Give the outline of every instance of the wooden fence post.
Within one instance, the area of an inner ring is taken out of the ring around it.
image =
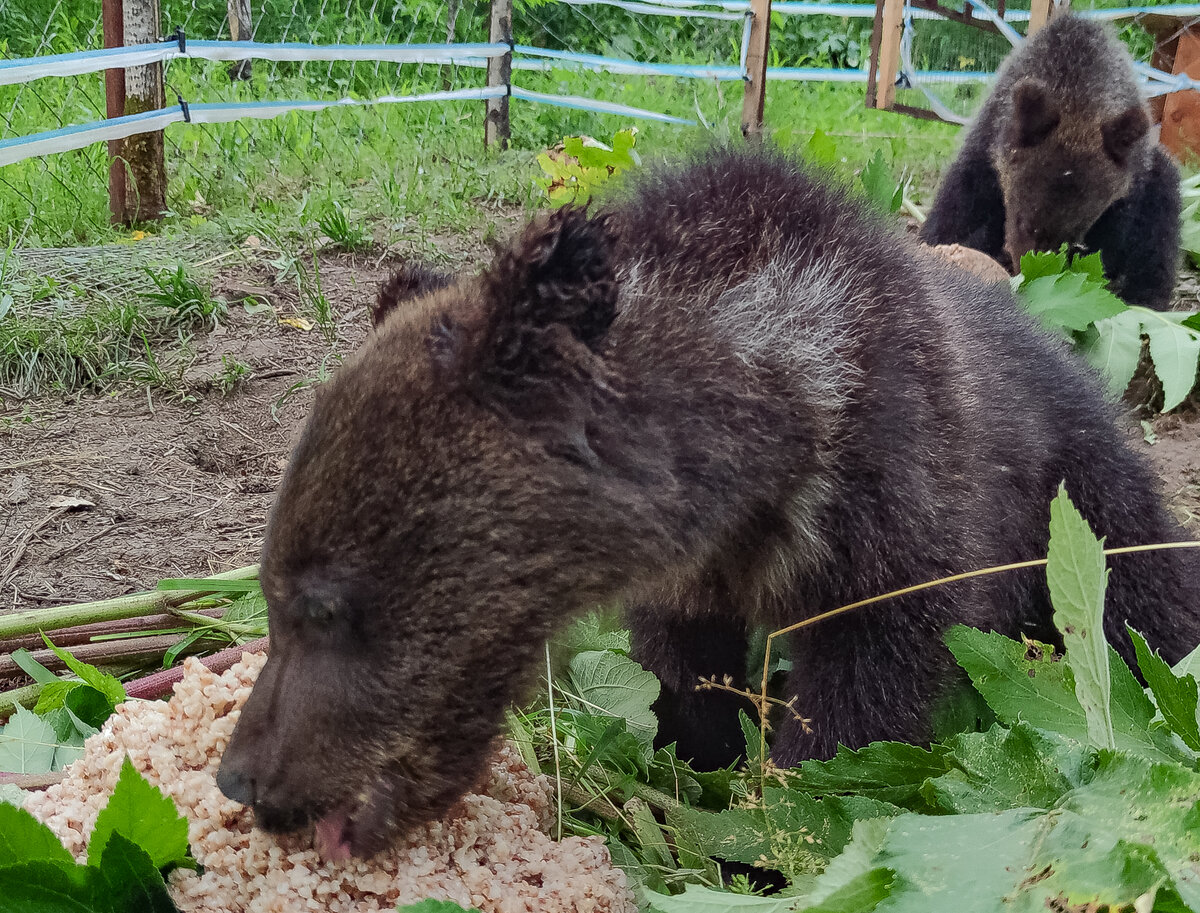
[[[129,223],[161,219],[166,209],[166,180],[163,131],[133,135],[124,140],[124,156],[127,163],[127,204],[125,221]],[[125,70],[125,115],[131,115],[162,108],[165,104],[161,63],[129,68]],[[160,38],[159,0],[123,0],[124,37],[126,46],[157,42]]]
[[[228,18],[231,41],[253,41],[252,17],[250,0],[228,0]],[[252,73],[252,62],[249,58],[234,62],[229,66],[228,73],[230,80],[250,80]]]
[[[751,0],[751,11],[752,17],[746,60],[747,80],[745,84],[742,117],[742,132],[748,138],[761,138],[765,102],[766,78],[770,40],[770,26],[771,0]]]
[[[487,87],[501,86],[508,88],[511,84],[512,50],[512,0],[491,0],[491,10],[489,30],[489,41],[493,43],[506,42],[510,43],[510,50],[502,56],[489,58],[487,70]],[[502,150],[507,149],[510,136],[509,95],[486,100],[485,135],[485,147],[496,145]]]
[[[118,224],[127,222],[126,176],[123,158],[123,140],[118,139],[107,142],[110,160],[109,177],[109,202],[112,222]],[[122,0],[103,0],[102,16],[104,47],[108,48],[124,46],[124,37]],[[109,68],[105,73],[106,116],[112,119],[125,114],[125,70],[118,68]]]
[[[875,80],[874,107],[878,109],[890,110],[895,103],[895,88],[900,62],[900,50],[903,31],[903,20],[904,0],[882,0],[883,7],[878,47],[878,65],[876,69]]]

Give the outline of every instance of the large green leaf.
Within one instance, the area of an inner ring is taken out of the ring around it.
[[[678,895],[666,895],[654,892],[647,892],[647,900],[651,909],[660,913],[786,913],[804,908],[798,906],[798,897],[765,897],[732,893],[689,884],[683,893]]]
[[[946,774],[928,781],[923,790],[932,804],[945,811],[966,814],[1031,807],[1050,808],[1068,791],[1078,785],[1084,777],[1085,758],[1077,744],[1024,724],[1019,724],[1012,729],[995,726],[985,733],[969,733],[956,736],[948,745],[952,752],[949,758],[956,766]]]
[[[1128,308],[1102,284],[1083,273],[1070,272],[1057,275],[1045,276],[1023,282],[1018,290],[1028,312],[1050,327],[1081,331],[1097,321],[1112,317]]]
[[[65,867],[43,861],[36,861],[0,868],[0,913],[117,913],[104,899],[104,886],[97,875],[80,866]],[[130,909],[118,913],[141,913]]]
[[[50,829],[27,811],[7,803],[0,803],[0,869],[17,864],[38,861],[74,867],[74,859]]]
[[[1074,677],[1076,695],[1086,717],[1090,744],[1103,748],[1115,748],[1111,707],[1111,674],[1109,668],[1109,650],[1103,628],[1104,598],[1108,575],[1101,541],[1096,538],[1087,523],[1069,499],[1064,486],[1060,485],[1058,493],[1051,503],[1049,555],[1046,572],[1054,613],[1054,622],[1064,639],[1066,658]]]
[[[610,651],[584,651],[573,657],[569,665],[569,676],[573,693],[585,710],[591,713],[599,713],[624,719],[630,732],[643,744],[648,758],[652,751],[652,742],[657,729],[657,719],[650,707],[659,696],[660,686],[658,680],[630,658]]]
[[[1140,362],[1142,347],[1141,320],[1136,312],[1126,311],[1112,317],[1096,321],[1096,337],[1081,350],[1089,363],[1107,379],[1109,391],[1114,397],[1124,393],[1133,377]]]
[[[106,696],[111,704],[115,706],[125,700],[126,696],[124,688],[115,677],[96,668],[96,667],[78,660],[68,652],[56,646],[43,634],[43,639],[49,648],[65,663],[68,668],[82,680]]]
[[[1139,668],[1153,694],[1157,706],[1167,723],[1191,750],[1200,751],[1200,721],[1198,717],[1198,691],[1196,679],[1190,674],[1176,676],[1157,652],[1151,652],[1143,637],[1130,627],[1129,633],[1134,645]]]
[[[801,785],[805,791],[817,795],[852,793],[900,806],[922,808],[921,788],[927,779],[940,776],[949,769],[946,748],[935,744],[929,749],[898,742],[876,742],[856,751],[839,746],[835,757],[827,761],[806,761],[801,766]]]
[[[114,912],[127,913],[178,913],[178,909],[172,900],[163,877],[147,852],[119,833],[112,833],[107,840],[100,860],[99,869],[107,886],[107,898]]]
[[[476,908],[465,908],[453,901],[445,900],[427,899],[418,903],[397,906],[397,913],[480,913]]]
[[[1143,326],[1149,341],[1150,352],[1156,374],[1162,382],[1164,396],[1163,411],[1168,411],[1181,403],[1195,386],[1200,355],[1200,333],[1173,322],[1156,320],[1144,322]]]
[[[1027,647],[995,633],[988,633],[958,625],[947,632],[946,643],[1001,722],[1010,725],[1024,723],[1085,744],[1089,742],[1087,720],[1075,694],[1074,681],[1069,666],[1054,654],[1049,646],[1030,643]],[[1158,760],[1191,759],[1191,755],[1163,730],[1151,726],[1156,711],[1134,676],[1114,652],[1110,652],[1111,702],[1115,743],[1118,748]]]
[[[0,771],[17,773],[38,774],[49,772],[53,769],[55,750],[59,740],[52,724],[18,705],[13,716],[0,732]]]
[[[139,773],[127,757],[123,763],[118,782],[106,806],[99,814],[89,843],[88,854],[89,865],[99,864],[110,835],[119,833],[149,854],[156,869],[180,863],[187,859],[187,820],[177,812],[173,802]]]

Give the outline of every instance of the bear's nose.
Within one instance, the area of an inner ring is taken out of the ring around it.
[[[233,800],[247,806],[253,805],[255,800],[255,779],[229,760],[225,760],[221,764],[216,777],[216,783],[223,794]]]

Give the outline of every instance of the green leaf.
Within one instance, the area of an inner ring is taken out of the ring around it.
[[[822,166],[833,165],[838,159],[838,153],[836,143],[823,131],[817,128],[805,145],[804,150],[805,157],[815,164]]]
[[[39,715],[43,715],[64,706],[68,694],[79,688],[90,687],[86,683],[76,680],[65,680],[57,679],[53,682],[45,685],[39,694],[38,701],[34,708],[34,712]]]
[[[1164,400],[1163,411],[1169,411],[1182,402],[1195,386],[1200,355],[1200,334],[1181,325],[1167,322],[1144,323],[1144,328],[1149,341],[1149,348],[1155,371],[1163,385]]]
[[[811,909],[832,912],[842,909],[870,910],[874,907],[869,897],[862,897],[862,906],[857,908],[847,907],[845,901],[850,893],[857,895],[862,885],[878,884],[878,877],[872,877],[872,872],[881,872],[894,879],[894,872],[874,868],[874,860],[883,844],[893,819],[876,818],[853,822],[851,839],[843,853],[833,859],[817,879],[807,899]]]
[[[630,652],[630,632],[621,626],[620,615],[616,612],[595,610],[582,617],[567,627],[554,641],[556,646],[565,650],[571,655],[587,651],[600,651],[609,650],[625,654]]]
[[[959,663],[1002,723],[1013,726],[1019,722],[1088,744],[1088,723],[1076,696],[1070,668],[1047,646],[1034,643],[1024,646],[1000,635],[957,625],[946,634],[946,642]],[[1130,671],[1115,653],[1110,651],[1112,714],[1116,747],[1153,759],[1176,760],[1192,757],[1182,745],[1177,747],[1168,732],[1150,727],[1156,710]]]
[[[1070,501],[1064,486],[1060,484],[1058,493],[1051,503],[1050,540],[1046,572],[1056,625],[1063,637],[1068,663],[1074,676],[1076,695],[1086,717],[1090,745],[1102,748],[1115,748],[1111,705],[1111,675],[1109,667],[1109,650],[1103,629],[1104,598],[1108,575],[1102,542],[1095,537],[1086,521]]]
[[[113,833],[119,833],[147,852],[157,869],[184,862],[187,857],[187,821],[176,809],[172,800],[146,781],[126,756],[116,787],[106,806],[98,815],[88,849],[88,865],[97,865],[102,860],[105,846]]]
[[[1114,316],[1126,310],[1127,306],[1101,284],[1082,273],[1069,272],[1054,276],[1045,276],[1022,282],[1018,291],[1026,310],[1047,326],[1053,328],[1063,327],[1075,331],[1081,331],[1097,321]]]
[[[12,783],[0,783],[0,803],[6,803],[15,806],[19,808],[23,806],[24,802],[28,795],[26,791],[21,789]]]
[[[657,729],[657,719],[650,707],[659,696],[660,686],[658,680],[630,658],[610,651],[585,651],[572,658],[569,665],[569,677],[574,695],[588,712],[596,712],[625,719],[629,730],[645,747],[647,759],[652,753],[652,742]]]
[[[18,705],[13,716],[0,733],[0,771],[16,773],[33,774],[47,773],[52,770],[55,750],[58,739],[52,724],[40,718],[33,713]]]
[[[68,652],[55,646],[44,633],[43,639],[49,648],[66,664],[68,668],[82,680],[106,696],[114,707],[126,699],[126,693],[120,682],[113,676],[103,672],[91,665],[78,660]]]
[[[1194,677],[1200,675],[1200,644],[1191,651],[1191,652],[1172,667],[1173,674],[1177,676],[1191,675]]]
[[[397,906],[398,913],[480,913],[477,908],[465,908],[453,901],[447,900],[426,899],[418,903]]]
[[[690,884],[678,895],[668,895],[647,891],[647,901],[651,909],[660,913],[784,913],[801,909],[798,897],[766,897],[730,893]]]
[[[65,867],[43,861],[38,861],[0,868],[0,913],[109,913],[113,910],[99,895],[102,891],[94,875],[81,866]]]
[[[936,744],[929,749],[897,742],[876,742],[856,751],[839,746],[835,757],[827,761],[806,761],[801,766],[801,782],[806,792],[818,795],[852,793],[900,806],[915,804],[921,808],[927,807],[920,792],[925,780],[943,775],[949,769],[948,750]]]
[[[1196,679],[1190,674],[1176,676],[1157,652],[1151,652],[1142,635],[1131,628],[1127,628],[1135,648],[1138,666],[1154,696],[1157,707],[1170,727],[1192,750],[1200,752],[1200,721],[1197,714],[1198,702],[1198,691]]]
[[[1067,271],[1067,257],[1065,251],[1061,250],[1056,252],[1044,251],[1032,251],[1023,255],[1020,261],[1020,276],[1024,282],[1028,282],[1039,278],[1058,275]]]
[[[877,150],[863,170],[860,176],[868,200],[879,209],[886,213],[893,213],[899,210],[902,200],[903,186],[897,184],[884,158],[882,150]]]
[[[1091,365],[1105,376],[1111,396],[1119,396],[1124,393],[1133,377],[1140,362],[1142,348],[1141,321],[1136,312],[1127,311],[1112,317],[1097,321],[1095,325],[1097,336],[1091,343],[1083,348],[1082,353]]]
[[[1085,756],[1077,744],[1023,724],[1019,724],[1010,730],[996,725],[985,733],[966,733],[952,739],[948,746],[952,751],[947,760],[957,765],[945,774],[927,781],[922,790],[933,806],[951,813],[968,814],[1028,807],[1050,808],[1084,779]]]
[[[804,908],[806,913],[862,913],[873,910],[889,896],[895,883],[895,874],[892,870],[884,868],[875,868],[861,874],[852,879],[832,893],[818,904]]]
[[[26,648],[22,648],[13,651],[10,658],[31,678],[37,683],[45,685],[59,681],[56,675],[35,659]]]
[[[113,910],[131,913],[178,913],[178,909],[172,900],[163,877],[147,852],[119,833],[112,833],[106,841],[98,867],[108,888],[107,895]]]
[[[1182,320],[1180,325],[1193,330],[1200,331],[1200,312],[1194,313]]]
[[[48,827],[22,808],[6,803],[0,803],[0,869],[17,864],[40,861],[53,864],[74,867],[75,861],[71,854]]]

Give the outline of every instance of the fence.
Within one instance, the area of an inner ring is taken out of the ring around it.
[[[241,0],[123,0],[21,0],[0,0],[0,34],[9,36],[0,65],[0,141],[0,218],[25,244],[69,240],[41,230],[45,206],[69,206],[82,222],[106,220],[105,193],[116,217],[125,221],[187,206],[201,213],[238,194],[266,202],[283,183],[294,188],[317,176],[312,162],[332,163],[325,181],[363,179],[353,164],[384,153],[389,137],[439,134],[422,152],[452,160],[464,138],[445,128],[487,103],[486,129],[492,141],[503,141],[508,102],[568,112],[557,118],[515,112],[520,142],[530,146],[552,143],[566,131],[587,129],[597,112],[676,124],[711,123],[729,104],[724,86],[746,84],[743,126],[758,126],[766,82],[816,80],[871,88],[867,59],[871,24],[900,0],[880,4],[750,0],[520,0],[515,10],[503,0],[332,0],[294,0],[253,10]],[[1031,17],[1018,0],[993,11],[977,0],[957,13],[929,0],[899,6],[906,39],[897,61],[898,101],[958,120],[968,115],[1019,26]],[[1200,6],[1082,11],[1125,22],[1125,34],[1141,60],[1163,64],[1166,47],[1184,40]],[[1161,92],[1189,84],[1185,73],[1172,82],[1155,76]],[[1149,29],[1167,14],[1175,16],[1176,32]],[[64,192],[46,195],[48,182]]]
[[[966,0],[961,11],[948,9],[935,0],[880,0],[874,37],[876,47],[867,99],[871,106],[964,124],[983,100],[989,80],[1005,56],[1030,28],[1035,28],[1065,8],[1053,0],[1001,0],[993,10],[981,0]],[[1200,76],[1200,4],[1168,4],[1153,6],[1107,6],[1102,0],[1094,5],[1075,4],[1075,14],[1112,23],[1135,58],[1155,115],[1164,122],[1163,141],[1180,157],[1199,151],[1200,101],[1194,78]]]

